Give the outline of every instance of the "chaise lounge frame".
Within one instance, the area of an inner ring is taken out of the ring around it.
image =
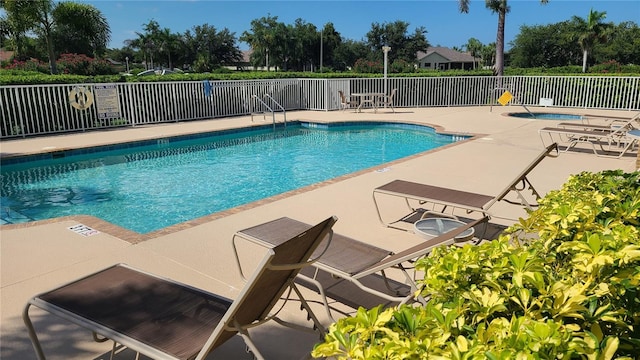
[[[640,127],[640,112],[635,115],[631,117],[606,117],[606,121],[596,124],[581,122],[577,122],[573,121],[569,122],[562,122],[556,125],[561,128],[576,128],[584,130],[600,131],[604,131],[609,132],[614,131],[619,128],[623,128],[632,129]]]
[[[555,157],[558,153],[557,143],[549,145],[535,158],[500,192],[493,196],[402,180],[395,180],[374,189],[372,196],[380,222],[387,227],[408,231],[405,227],[394,225],[416,214],[424,213],[423,206],[428,205],[434,206],[433,211],[439,211],[443,213],[448,210],[460,209],[468,213],[477,212],[488,219],[492,216],[489,210],[496,202],[503,201],[522,206],[532,211],[538,204],[528,202],[525,192],[529,191],[536,201],[542,197],[528,179],[530,172],[543,160],[547,157]],[[382,196],[401,197],[410,211],[409,215],[390,221],[385,220],[382,215],[378,198]],[[513,192],[519,201],[510,200],[505,197]],[[412,206],[415,202],[420,206]],[[434,208],[438,206],[442,207],[438,210]],[[555,155],[551,154],[555,151]]]
[[[581,143],[589,144],[595,155],[601,157],[620,158],[632,149],[637,140],[626,135],[630,129],[626,127],[614,128],[610,130],[586,129],[580,129],[553,127],[545,127],[538,130],[543,144],[546,144],[545,138],[552,142],[567,142],[565,149],[561,152],[567,152]]]
[[[607,125],[589,124],[565,122],[560,123],[555,127],[546,127],[539,129],[539,134],[544,146],[546,137],[552,142],[556,142],[560,141],[568,143],[563,152],[567,152],[581,143],[585,143],[590,145],[595,155],[602,157],[607,157],[620,158],[630,150],[637,142],[636,138],[627,136],[630,130],[637,129],[640,124],[640,113],[630,118],[613,118]]]
[[[316,279],[320,271],[324,271],[334,277],[347,280],[366,292],[395,303],[405,303],[411,300],[418,289],[414,279],[407,270],[412,267],[411,262],[428,254],[434,247],[450,245],[454,243],[454,238],[468,229],[487,221],[487,217],[474,221],[436,237],[424,241],[419,244],[396,253],[335,233],[325,252],[321,255],[320,250],[325,248],[323,243],[311,257],[319,259],[313,263],[314,273],[311,277],[298,273],[299,278],[315,286],[322,298],[327,315],[333,319],[324,286]],[[242,275],[243,271],[236,244],[239,239],[246,240],[266,247],[275,246],[295,232],[302,228],[309,227],[306,223],[286,217],[285,217],[239,231],[234,236],[232,241],[236,255],[236,261]],[[385,272],[391,269],[399,270],[403,274],[405,282],[411,289],[405,294],[401,294],[396,290],[392,289]],[[362,280],[366,277],[377,273],[381,274],[388,292],[383,292],[365,285]]]
[[[114,340],[114,351],[117,343],[155,359],[202,359],[213,350],[238,333],[256,358],[265,359],[249,335],[249,329],[271,320],[301,330],[316,331],[320,337],[325,331],[293,281],[301,269],[315,261],[311,256],[323,240],[327,246],[331,243],[332,227],[338,218],[331,217],[314,226],[307,226],[277,246],[269,248],[266,254],[236,300],[232,301],[221,296],[139,270],[124,264],[118,264],[32,298],[24,308],[23,318],[38,359],[46,359],[29,314],[30,307],[35,306],[87,329],[94,333],[94,339],[98,340],[98,336]],[[314,324],[314,330],[283,321],[271,312],[288,288],[287,298],[294,291],[301,302],[301,309],[306,310]]]

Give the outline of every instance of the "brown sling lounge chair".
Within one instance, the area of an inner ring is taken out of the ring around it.
[[[385,226],[403,230],[408,230],[395,224],[402,221],[424,210],[423,206],[433,206],[433,211],[442,211],[460,209],[467,213],[477,212],[485,216],[491,216],[489,209],[498,201],[504,201],[517,204],[532,209],[535,205],[526,200],[523,191],[528,190],[538,200],[541,196],[527,178],[528,174],[545,158],[555,150],[557,156],[557,144],[553,143],[545,148],[536,158],[525,167],[523,171],[500,192],[496,196],[492,196],[470,192],[401,180],[395,180],[374,189],[373,194],[373,199],[379,219]],[[412,213],[407,216],[387,222],[382,216],[377,198],[382,195],[403,198]],[[513,191],[517,197],[518,201],[509,200],[504,198]],[[413,203],[419,205],[414,207]]]
[[[337,219],[332,216],[315,226],[307,226],[278,245],[267,250],[266,255],[237,298],[233,301],[199,289],[137,270],[125,265],[116,265],[35,297],[25,307],[23,317],[38,358],[45,359],[44,355],[28,313],[32,305],[68,320],[99,335],[155,359],[203,359],[211,351],[221,345],[236,334],[240,335],[256,358],[264,359],[249,335],[248,329],[269,320],[285,323],[270,313],[283,294],[288,288],[295,292],[319,331],[324,331],[293,282],[301,267],[311,264],[310,257],[322,240],[332,235],[331,228]]]
[[[319,259],[312,264],[316,271],[312,277],[299,274],[299,278],[312,284],[317,288],[323,300],[327,315],[332,318],[326,294],[322,285],[317,279],[319,269],[335,277],[349,281],[364,291],[389,301],[397,303],[404,303],[412,299],[417,288],[413,278],[406,270],[411,267],[410,262],[428,254],[432,249],[438,246],[452,244],[455,237],[470,228],[486,221],[485,217],[433,238],[398,253],[376,247],[372,245],[338,234],[334,234],[325,252],[321,253],[325,248],[323,243],[311,257]],[[276,246],[294,233],[309,226],[303,222],[285,217],[239,231],[234,235],[233,244],[235,249],[237,239],[243,239],[266,246]],[[400,294],[390,287],[385,271],[391,269],[399,270],[403,274],[406,283],[411,290],[404,294]],[[388,292],[384,292],[370,287],[361,281],[365,277],[379,273],[381,274],[387,288]],[[242,267],[236,250],[236,260],[242,274]]]

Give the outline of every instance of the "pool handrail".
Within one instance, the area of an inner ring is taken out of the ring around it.
[[[284,119],[284,126],[286,129],[286,111],[284,107],[273,98],[270,94],[266,93],[263,97],[271,99],[272,102],[278,107],[282,110]],[[275,125],[275,114],[272,109],[272,111],[274,119],[274,127]]]

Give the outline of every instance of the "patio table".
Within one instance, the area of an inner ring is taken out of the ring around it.
[[[434,217],[424,218],[415,222],[414,227],[415,233],[426,239],[430,239],[455,229],[466,225],[466,223],[453,218],[441,217]],[[475,229],[472,227],[457,235],[454,239],[455,242],[465,242],[472,239],[475,233]]]
[[[358,97],[359,99],[359,104],[356,111],[361,112],[361,111],[362,106],[366,103],[370,103],[374,109],[374,112],[377,112],[377,101],[379,97],[383,97],[386,95],[383,93],[374,92],[370,92],[368,93],[353,93],[352,92],[351,97]]]

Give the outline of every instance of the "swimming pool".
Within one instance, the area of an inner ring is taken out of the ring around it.
[[[55,153],[25,158],[3,159],[0,173],[1,183],[0,191],[1,223],[17,223],[78,214],[91,215],[136,232],[145,233],[252,202],[343,175],[372,167],[461,140],[466,137],[438,134],[430,127],[408,124],[370,122],[321,124],[302,122],[294,122],[275,131],[269,126],[202,134]]]
[[[525,112],[519,112],[515,113],[511,113],[505,114],[508,116],[522,118],[534,119],[541,120],[580,120],[584,118],[580,115],[569,114],[557,113],[551,113],[531,112],[533,113]]]

